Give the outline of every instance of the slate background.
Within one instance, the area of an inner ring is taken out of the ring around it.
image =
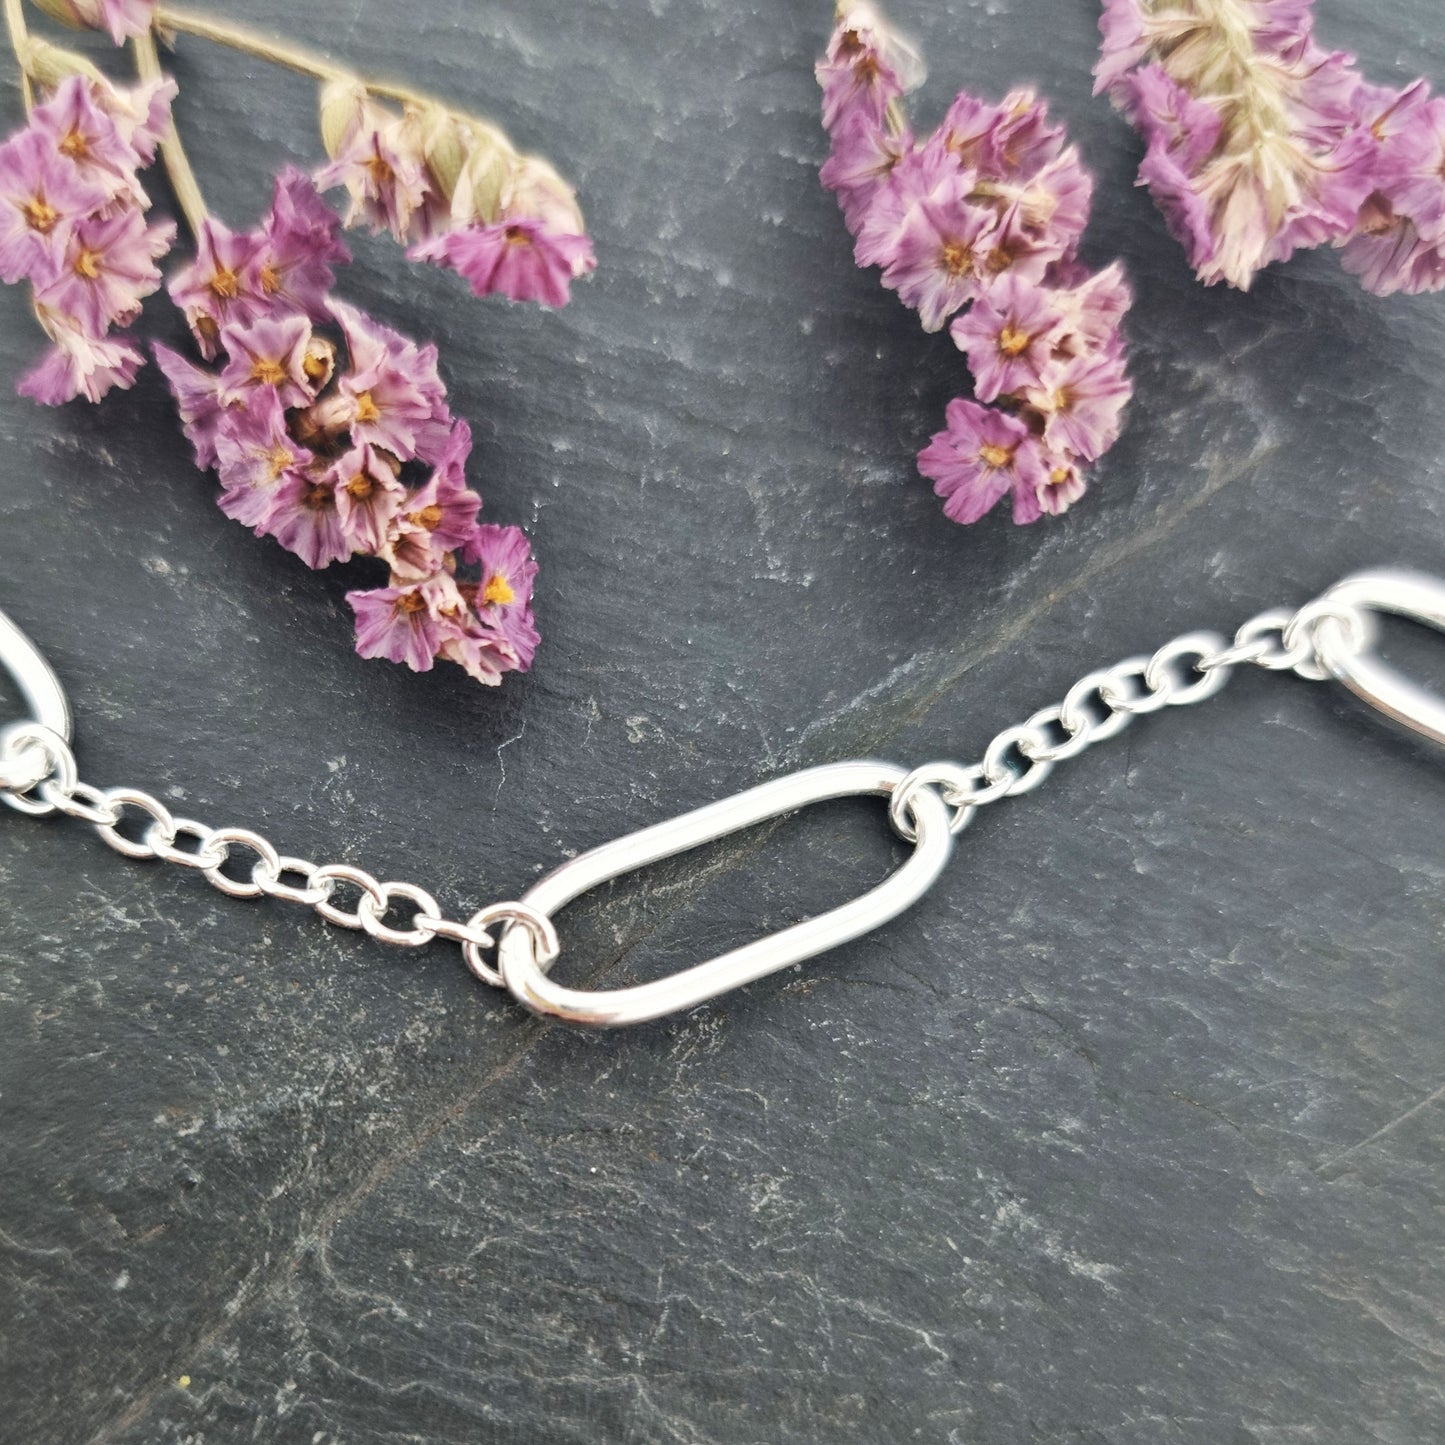
[[[978,823],[925,903],[877,936],[673,1022],[601,1037],[545,1025],[474,985],[443,948],[401,956],[281,907],[227,901],[191,876],[126,862],[77,827],[0,817],[0,1439],[8,1445],[407,1442],[1066,1442],[1070,1445],[1414,1445],[1445,1430],[1445,1229],[1439,1147],[1445,1075],[1440,757],[1384,729],[1336,689],[1250,674],[1210,706],[1154,718]],[[1054,526],[948,526],[910,460],[964,380],[957,355],[851,264],[841,221],[814,176],[823,151],[810,66],[830,19],[825,3],[262,0],[245,15],[483,109],[578,181],[603,264],[562,315],[474,303],[452,277],[408,268],[390,243],[361,241],[345,294],[440,347],[492,518],[527,524],[542,558],[539,667],[493,693],[444,668],[423,679],[351,656],[342,572],[317,575],[223,519],[188,461],[156,375],[100,407],[43,412],[1,392],[0,604],[39,638],[72,692],[84,775],[153,788],[192,817],[259,826],[287,849],[422,882],[454,907],[512,895],[570,852],[802,764],[856,754],[966,757],[1094,666],[1313,592],[1350,569],[1387,560],[1442,570],[1442,301],[1369,298],[1322,252],[1268,273],[1249,296],[1197,287],[1133,177],[1135,138],[1089,91],[1093,4],[896,0],[934,70],[922,104],[931,122],[954,89],[1039,80],[1101,178],[1090,252],[1125,258],[1136,284],[1132,420],[1087,502]],[[895,857],[876,804],[835,805],[597,894],[563,919],[571,977],[616,980],[670,969],[848,896]],[[194,42],[182,43],[180,120],[215,210],[247,224],[283,158],[315,158],[307,84]],[[1433,3],[1331,4],[1319,24],[1382,79],[1445,78],[1445,36]],[[19,294],[0,296],[0,372],[12,376],[37,347]],[[1437,653],[1402,636],[1415,666],[1445,679]]]

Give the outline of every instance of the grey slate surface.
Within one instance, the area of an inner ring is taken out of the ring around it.
[[[6,1445],[423,1442],[1056,1442],[1060,1445],[1423,1445],[1445,1435],[1445,1020],[1441,757],[1388,732],[1335,689],[1254,674],[1207,707],[1154,718],[977,822],[942,884],[913,912],[871,939],[674,1021],[602,1037],[546,1026],[473,984],[443,948],[401,956],[286,909],[225,900],[194,877],[122,861],[80,828],[0,817],[0,1438]],[[1101,177],[1090,252],[1129,264],[1137,402],[1089,500],[1056,526],[948,526],[910,460],[963,380],[958,357],[852,265],[840,218],[815,181],[822,148],[810,69],[830,7],[632,0],[258,3],[246,15],[482,108],[578,180],[602,267],[560,316],[473,302],[451,278],[407,268],[390,244],[361,241],[346,294],[406,330],[436,339],[493,519],[526,523],[542,557],[539,667],[496,693],[353,658],[340,573],[315,574],[223,519],[187,458],[156,376],[98,408],[42,412],[0,390],[0,603],[39,638],[72,691],[84,774],[153,788],[195,818],[259,826],[287,849],[422,882],[454,907],[512,895],[568,853],[801,764],[856,754],[966,757],[1094,666],[1313,592],[1351,568],[1389,560],[1442,571],[1442,300],[1368,298],[1321,252],[1265,275],[1251,296],[1197,287],[1133,176],[1136,140],[1089,90],[1094,5],[895,0],[930,56],[932,114],[955,89],[1039,80]],[[563,919],[570,978],[614,981],[664,971],[847,897],[895,858],[876,804],[834,805],[588,898]],[[183,44],[179,117],[216,210],[247,223],[282,159],[315,157],[305,84],[194,43]],[[1354,7],[1331,0],[1320,26],[1383,78],[1445,77],[1445,33],[1432,0]],[[0,295],[0,372],[11,376],[35,347],[21,296]],[[1439,651],[1401,635],[1401,656],[1442,680]]]

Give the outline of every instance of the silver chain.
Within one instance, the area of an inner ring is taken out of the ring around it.
[[[991,740],[980,763],[930,762],[913,769],[894,790],[889,802],[889,819],[896,833],[911,843],[917,834],[910,818],[910,803],[920,788],[934,787],[952,810],[951,832],[962,833],[983,806],[1033,790],[1045,780],[1055,765],[1119,733],[1137,717],[1166,707],[1199,703],[1219,693],[1238,665],[1252,664],[1271,671],[1289,671],[1307,680],[1320,681],[1330,677],[1317,655],[1313,629],[1326,616],[1339,622],[1351,638],[1364,639],[1369,624],[1357,608],[1323,597],[1297,610],[1282,608],[1263,612],[1241,625],[1231,643],[1217,632],[1201,631],[1180,635],[1149,656],[1131,657],[1110,668],[1089,673],[1074,684],[1061,703],[1037,711],[1023,723],[1004,729]]]
[[[34,748],[44,752],[47,771],[44,779],[23,791],[0,790],[0,799],[21,812],[35,816],[61,815],[90,824],[105,843],[128,858],[157,860],[196,871],[221,892],[233,898],[274,898],[308,907],[336,927],[363,931],[380,942],[413,949],[440,938],[458,943],[471,973],[495,987],[505,986],[499,971],[487,962],[481,950],[494,946],[493,928],[517,924],[530,931],[537,956],[548,961],[556,958],[560,947],[551,919],[524,904],[509,901],[483,907],[462,923],[447,919],[432,894],[412,883],[379,880],[363,870],[343,863],[319,864],[282,854],[261,834],[241,827],[214,828],[174,814],[151,794],[128,787],[100,789],[79,780],[75,758],[64,738],[37,723],[6,729],[0,761],[9,761]],[[400,904],[411,908],[410,921],[402,928],[386,923],[387,914]],[[138,837],[125,835],[120,830],[129,813],[145,823]],[[246,853],[254,859],[242,878],[224,872],[228,864],[245,866]],[[347,887],[357,895],[349,911],[340,905],[336,895]]]
[[[543,974],[561,950],[549,913],[524,902],[494,902],[462,922],[446,919],[433,895],[415,884],[382,880],[339,861],[322,865],[281,853],[261,834],[241,827],[214,828],[173,813],[151,794],[129,787],[97,788],[80,780],[74,754],[58,730],[31,720],[0,731],[0,800],[25,814],[60,815],[88,823],[111,848],[131,859],[154,859],[198,872],[217,889],[234,898],[273,898],[311,908],[327,922],[399,947],[418,948],[438,938],[458,943],[471,973],[497,987],[509,985],[482,953],[498,944],[492,929],[519,926],[528,934],[532,962]],[[888,815],[898,835],[915,842],[919,790],[935,789],[945,805],[949,833],[961,833],[982,806],[1035,789],[1059,763],[1120,732],[1139,715],[1205,700],[1223,688],[1237,665],[1250,664],[1319,681],[1329,675],[1320,660],[1314,629],[1326,617],[1343,630],[1349,646],[1359,648],[1370,635],[1370,623],[1358,608],[1328,594],[1298,610],[1272,609],[1243,624],[1231,643],[1215,632],[1191,632],[1169,642],[1149,657],[1133,657],[1082,677],[1058,703],[995,735],[979,763],[929,762],[892,782]],[[389,924],[386,917],[398,907],[410,916]],[[70,725],[62,703],[57,727]],[[347,889],[355,896],[349,909],[341,904]],[[634,846],[628,838],[602,852]]]

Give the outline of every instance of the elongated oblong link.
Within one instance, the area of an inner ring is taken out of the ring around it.
[[[16,684],[29,710],[28,721],[37,724],[69,745],[73,737],[72,718],[68,700],[62,685],[43,654],[8,616],[0,611],[0,664]],[[41,750],[32,744],[22,747],[15,755],[0,757],[0,792],[24,793],[48,776],[47,762]]]
[[[1374,654],[1374,637],[1351,636],[1344,622],[1326,611],[1313,628],[1313,642],[1321,665],[1350,691],[1393,720],[1438,744],[1445,745],[1445,699],[1414,682]],[[1320,600],[1370,612],[1389,612],[1445,632],[1445,583],[1424,575],[1389,568],[1354,575],[1331,587]]]
[[[568,988],[550,980],[525,928],[508,928],[499,945],[500,972],[512,995],[532,1011],[595,1027],[613,1027],[644,1022],[686,1009],[865,934],[913,904],[932,885],[950,856],[953,841],[946,804],[930,787],[916,792],[912,819],[919,835],[910,856],[888,880],[847,904],[659,980],[624,988],[594,991]],[[903,768],[874,760],[830,764],[788,775],[583,853],[543,878],[522,896],[521,903],[547,916],[601,883],[814,803],[851,796],[889,796],[909,776]]]

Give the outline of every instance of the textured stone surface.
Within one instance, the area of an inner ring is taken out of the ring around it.
[[[0,817],[0,1437],[7,1445],[424,1442],[1052,1441],[1074,1445],[1416,1445],[1445,1427],[1441,757],[1383,730],[1335,690],[1257,674],[1207,707],[1154,718],[978,822],[939,888],[877,936],[678,1020],[608,1037],[545,1026],[471,983],[445,949],[400,956],[286,909],[225,900],[194,877],[122,861],[77,827]],[[958,357],[859,271],[814,170],[822,152],[810,66],[829,7],[645,0],[257,4],[247,14],[485,109],[579,181],[603,265],[562,315],[485,305],[368,241],[344,286],[354,300],[440,345],[458,411],[474,421],[489,515],[531,527],[542,559],[539,668],[496,693],[353,658],[339,572],[316,575],[224,520],[188,461],[155,376],[98,408],[43,412],[0,394],[0,602],[40,638],[72,691],[86,776],[154,788],[191,817],[260,826],[288,849],[423,882],[455,907],[513,894],[569,852],[803,763],[862,753],[965,757],[1096,665],[1312,592],[1351,567],[1388,560],[1442,570],[1445,304],[1368,298],[1322,253],[1267,274],[1249,297],[1195,286],[1133,177],[1135,140],[1089,91],[1094,6],[921,0],[895,7],[927,46],[935,114],[954,89],[1040,80],[1101,176],[1092,254],[1124,256],[1137,285],[1133,419],[1088,502],[1056,526],[951,528],[910,462],[962,380]],[[836,805],[599,893],[564,918],[569,977],[615,980],[662,971],[847,896],[893,858],[876,804]],[[315,156],[305,84],[189,42],[180,49],[181,121],[216,210],[246,222],[282,158]],[[1320,23],[1383,78],[1445,77],[1445,44],[1433,0],[1364,8],[1331,0]],[[0,296],[0,371],[11,376],[35,347],[20,296]],[[1415,664],[1445,678],[1436,653],[1403,636]]]

